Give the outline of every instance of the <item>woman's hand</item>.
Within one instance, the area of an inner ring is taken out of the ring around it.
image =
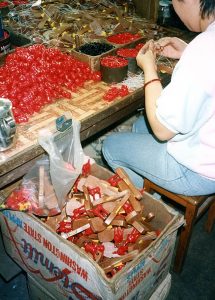
[[[155,48],[156,48],[158,53],[163,56],[174,59],[180,59],[181,56],[183,52],[187,45],[187,43],[180,39],[176,37],[164,37],[155,42]]]
[[[153,72],[153,73],[157,71],[156,60],[156,51],[155,42],[152,40],[150,40],[141,48],[136,58],[138,66],[145,72]]]

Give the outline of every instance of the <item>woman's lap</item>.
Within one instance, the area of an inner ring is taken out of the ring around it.
[[[143,178],[145,177],[157,184],[173,192],[190,195],[204,194],[205,188],[212,189],[212,182],[200,176],[181,165],[171,156],[167,152],[165,143],[157,141],[149,132],[148,128],[144,123],[144,118],[139,118],[133,126],[133,132],[124,133],[117,133],[110,136],[104,141],[103,148],[103,152],[105,159],[114,171],[117,167],[123,167],[128,174],[135,185],[139,188],[143,188]]]

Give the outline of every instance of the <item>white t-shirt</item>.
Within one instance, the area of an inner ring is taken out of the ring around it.
[[[211,180],[215,180],[215,22],[208,27],[206,31],[200,34],[187,46],[175,68],[169,85],[163,89],[162,93],[157,102],[157,109],[156,114],[158,119],[163,125],[176,134],[172,139],[168,141],[167,148],[168,153],[174,157],[178,162],[190,169]]]

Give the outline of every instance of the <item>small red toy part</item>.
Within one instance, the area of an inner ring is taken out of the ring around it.
[[[126,245],[121,245],[123,246],[119,246],[117,250],[118,251],[113,252],[119,255],[123,255],[127,253],[128,251],[128,246]]]
[[[87,163],[85,163],[82,167],[82,174],[85,178],[86,177],[90,174],[91,169],[90,158]]]
[[[97,260],[98,255],[101,254],[103,255],[104,251],[104,246],[102,245],[97,244],[92,242],[93,243],[86,243],[84,246],[84,248],[87,253],[91,253],[91,256],[92,254],[94,260]]]
[[[128,215],[130,213],[134,210],[131,204],[127,201],[123,206],[123,208]]]
[[[120,175],[116,174],[112,176],[107,180],[111,185],[111,186],[116,187],[118,184],[118,182],[122,181],[122,178],[118,176]]]
[[[101,192],[99,187],[92,188],[88,187],[87,189],[89,194],[93,197],[94,200],[96,200],[96,195],[99,195],[99,198],[101,198]]]
[[[114,230],[114,242],[117,243],[121,243],[123,240],[123,234],[124,230],[120,227],[115,227]]]
[[[103,97],[103,99],[107,101],[108,102],[110,102],[114,100],[118,97],[124,97],[128,95],[129,93],[128,87],[125,85],[120,86],[122,87],[113,87],[108,90]]]
[[[74,209],[72,218],[75,219],[79,218],[83,216],[86,216],[87,214],[87,212],[84,206],[84,205],[78,208]]]
[[[95,216],[99,217],[104,220],[106,219],[109,214],[108,211],[105,210],[101,204],[98,205],[94,208],[91,210],[90,210],[94,215]]]
[[[72,230],[72,226],[71,221],[66,221],[64,220],[59,223],[59,227],[57,229],[57,233],[63,233],[61,232],[67,233],[71,231]]]
[[[134,228],[130,234],[129,233],[126,239],[125,244],[126,245],[130,243],[135,243],[138,238],[141,234],[138,230]]]
[[[80,177],[78,177],[75,182],[73,187],[73,191],[74,193],[78,193],[78,186],[80,179]]]
[[[24,5],[29,3],[29,1],[27,0],[14,0],[12,1],[14,5]]]

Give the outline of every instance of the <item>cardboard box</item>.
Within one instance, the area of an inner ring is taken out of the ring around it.
[[[152,295],[149,300],[162,300],[166,299],[169,293],[171,286],[171,275],[170,272],[158,287],[154,293]]]
[[[47,291],[44,287],[39,284],[38,283],[35,279],[28,274],[27,279],[28,288],[29,294],[29,299],[32,300],[44,300],[42,299],[51,300],[55,300],[56,298],[48,292]],[[169,293],[171,286],[171,274],[169,273],[166,277],[161,283],[152,295],[149,300],[165,300],[167,297]]]
[[[77,59],[88,64],[92,71],[96,71],[100,70],[100,59],[105,56],[110,55],[114,55],[116,47],[113,45],[114,48],[110,49],[110,50],[103,53],[99,55],[93,56],[80,52],[75,49],[74,49],[70,52],[72,56],[73,56]],[[105,40],[101,40],[95,41],[93,40],[87,43],[97,42],[100,43],[105,43],[111,45],[113,44],[109,43]]]
[[[72,56],[73,56],[82,61],[88,64],[93,71],[97,71],[100,70],[100,62],[101,58],[102,58],[109,55],[116,55],[117,50],[120,48],[132,48],[136,46],[137,44],[141,43],[145,43],[146,39],[141,37],[141,38],[138,39],[130,43],[124,44],[116,44],[110,43],[104,40],[103,42],[110,44],[114,46],[114,48],[108,51],[96,56],[92,56],[76,51],[75,49],[70,52]]]
[[[130,262],[112,278],[107,278],[104,272],[93,259],[92,259],[81,249],[75,245],[59,236],[37,217],[26,213],[7,210],[0,213],[0,222],[2,230],[5,247],[8,253],[27,273],[55,299],[94,299],[115,300],[134,299],[138,300],[149,299],[150,297],[167,275],[169,272],[172,256],[175,245],[177,230],[179,226],[183,224],[183,218],[177,214],[170,213],[162,202],[154,199],[149,194],[145,193],[142,200],[144,204],[146,213],[152,211],[155,213],[156,217],[153,221],[156,228],[163,228],[162,232],[156,240],[151,243],[149,247],[140,253],[134,260]],[[96,167],[95,171],[98,178],[108,179],[111,173],[100,167]]]

